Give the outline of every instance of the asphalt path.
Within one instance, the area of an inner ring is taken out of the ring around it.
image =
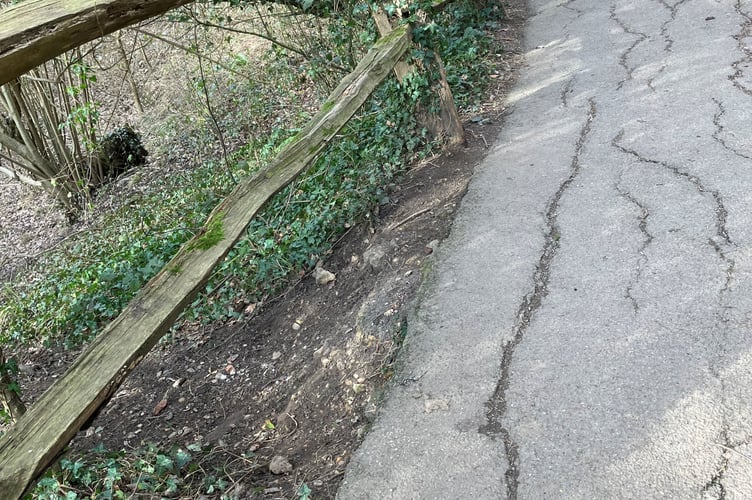
[[[431,278],[410,321],[399,374],[372,429],[347,470],[338,499],[752,499],[752,0],[530,0],[525,37],[526,64],[507,102],[512,109],[488,159],[478,167],[448,240],[439,248]]]

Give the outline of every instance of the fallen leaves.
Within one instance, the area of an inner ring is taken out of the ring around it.
[[[168,405],[168,401],[166,398],[162,398],[157,404],[154,408],[152,413],[155,416],[159,415],[167,406]]]

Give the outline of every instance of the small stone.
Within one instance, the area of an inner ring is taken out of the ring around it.
[[[416,255],[410,257],[405,261],[405,265],[410,266],[419,266],[421,262],[420,261],[420,257]]]
[[[322,286],[332,282],[336,280],[336,275],[322,267],[316,267],[312,274],[318,285]]]
[[[352,387],[353,391],[357,394],[362,393],[365,389],[365,385],[360,383],[356,383],[352,385]]]
[[[375,246],[370,248],[363,253],[363,260],[366,264],[370,266],[373,271],[378,271],[383,267],[385,260],[386,253],[380,246]]]
[[[439,239],[435,239],[428,243],[425,247],[425,252],[427,255],[432,253],[439,247],[440,243]]]
[[[449,402],[444,399],[426,399],[424,403],[425,413],[431,413],[435,411],[449,411]]]
[[[292,471],[293,467],[286,457],[279,455],[275,455],[272,459],[269,466],[269,469],[272,474],[279,475],[288,473]]]
[[[279,351],[275,351],[272,355],[272,360],[275,361],[282,357],[282,353]]]
[[[300,323],[296,322],[295,321],[292,325],[292,329],[295,331],[296,331],[300,330],[301,326]]]
[[[322,357],[321,362],[322,365],[325,369],[331,362],[329,358],[323,358]]]

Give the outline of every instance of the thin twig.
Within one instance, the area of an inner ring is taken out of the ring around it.
[[[229,154],[223,132],[220,126],[213,109],[208,91],[208,82],[205,76],[202,57],[197,50],[196,54],[198,61],[199,69],[202,83],[201,87],[203,91],[203,95],[205,99],[207,112],[213,124],[222,148],[223,158],[228,176],[233,184],[237,184],[237,180],[234,175],[229,160]],[[198,47],[198,38],[197,31],[194,27],[194,42],[196,47]]]
[[[483,134],[476,134],[474,131],[470,130],[470,132],[477,140],[477,138],[481,138],[484,144],[486,149],[490,148],[486,139]]]
[[[420,216],[427,212],[431,211],[435,207],[428,207],[414,213],[402,220],[388,227],[389,230],[393,230],[403,225],[411,220]]]
[[[727,450],[735,453],[748,460],[752,463],[752,457],[741,452],[735,449],[720,443],[715,443],[719,446]]]
[[[158,40],[184,51],[186,54],[197,55],[222,68],[231,73],[246,79],[248,79],[248,77],[240,72],[232,68],[228,65],[207,56],[198,54],[198,50],[186,46],[176,41],[160,35],[135,27],[130,28],[136,32]]]

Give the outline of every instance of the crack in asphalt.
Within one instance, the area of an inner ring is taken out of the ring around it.
[[[645,157],[635,150],[628,148],[620,143],[624,133],[624,129],[617,134],[612,141],[612,145],[623,153],[630,155],[637,159],[641,162],[659,166],[674,174],[676,177],[681,178],[691,183],[699,193],[704,194],[709,193],[713,199],[715,206],[715,216],[716,236],[720,238],[725,245],[735,246],[729,235],[726,226],[726,221],[728,214],[721,195],[717,190],[713,190],[706,187],[697,176],[684,171],[675,166],[663,161]]]
[[[570,5],[574,3],[579,0],[566,0],[563,2],[552,4],[547,4],[543,6],[538,10],[533,12],[533,15],[538,15],[542,13],[551,9],[564,8],[572,11],[580,15],[584,12]]]
[[[664,0],[657,0],[657,2],[667,8],[671,14],[671,18],[661,25],[661,35],[666,41],[665,52],[673,52],[674,40],[668,33],[668,28],[676,19],[676,15],[680,8],[687,0],[680,0],[672,5]]]
[[[653,92],[657,92],[654,86],[655,79],[662,73],[666,70],[667,66],[664,62],[660,68],[656,71],[654,75],[649,78],[646,82],[647,87]]]
[[[568,95],[572,92],[574,85],[575,80],[576,76],[572,76],[571,78],[566,81],[564,86],[561,92],[560,97],[562,104],[565,109],[569,107],[568,99]]]
[[[634,279],[626,286],[625,296],[632,304],[633,309],[636,314],[639,310],[639,304],[632,292],[634,288],[640,281],[644,267],[648,261],[646,250],[655,237],[649,232],[647,224],[650,213],[647,207],[643,204],[631,193],[622,187],[622,182],[623,170],[619,175],[615,188],[619,195],[637,208],[640,214],[637,216],[639,229],[643,236],[643,241],[638,251],[640,258],[638,261]]]
[[[725,425],[720,434],[722,443],[718,443],[718,446],[723,449],[720,461],[714,475],[710,479],[703,488],[703,493],[708,494],[713,494],[714,500],[725,500],[727,492],[723,480],[725,475],[728,471],[730,464],[732,455],[735,454],[741,457],[747,461],[751,461],[752,459],[748,454],[740,452],[737,448],[741,446],[748,446],[752,440],[750,437],[737,442],[731,442],[728,433],[728,427]]]
[[[588,116],[579,133],[570,167],[570,175],[562,182],[554,195],[548,203],[545,215],[547,229],[543,248],[533,276],[533,289],[523,297],[517,312],[517,320],[513,328],[512,338],[503,346],[500,377],[493,395],[486,404],[487,408],[487,423],[479,428],[479,432],[493,437],[500,436],[504,445],[508,466],[505,476],[508,500],[516,500],[519,481],[520,458],[518,445],[512,437],[510,431],[500,423],[507,410],[505,395],[510,383],[510,367],[515,350],[522,340],[536,311],[540,308],[543,299],[548,292],[550,266],[559,249],[560,231],[557,221],[560,202],[564,194],[580,173],[581,167],[580,158],[597,112],[595,101],[589,98]]]
[[[678,10],[681,5],[689,0],[681,0],[672,5],[665,0],[655,0],[660,4],[670,11],[670,19],[666,21],[662,24],[660,33],[666,41],[664,49],[667,52],[672,52],[674,41],[668,33],[669,25],[675,21]]]
[[[577,8],[572,6],[572,4],[576,2],[578,0],[567,0],[567,1],[559,5],[564,8],[572,11],[581,16],[584,12],[581,10]]]
[[[735,6],[735,10],[739,16],[746,20],[742,23],[740,32],[733,37],[737,42],[738,49],[744,56],[731,65],[735,72],[729,77],[735,87],[747,95],[752,96],[752,89],[745,86],[739,81],[744,75],[743,67],[747,66],[752,60],[752,50],[745,45],[745,39],[752,36],[752,14],[743,10],[741,0],[737,0]]]
[[[632,51],[641,43],[649,39],[648,35],[644,33],[632,30],[623,20],[619,18],[616,12],[616,6],[612,4],[610,11],[610,19],[618,25],[622,31],[637,38],[625,51],[620,54],[619,63],[624,69],[626,73],[626,78],[617,83],[617,90],[620,90],[626,82],[632,80],[635,67],[630,67],[628,64],[628,58]]]
[[[713,99],[718,109],[713,118],[713,123],[716,128],[712,136],[714,140],[727,150],[737,156],[744,159],[752,160],[752,156],[743,153],[727,144],[725,140],[720,135],[726,131],[721,121],[726,112],[726,110],[721,100],[714,98]]]
[[[721,245],[714,239],[710,237],[709,243],[715,250],[720,259],[726,264],[726,280],[724,286],[721,290],[721,295],[729,290],[734,277],[736,266],[736,262],[725,253]]]
[[[715,472],[715,473],[705,485],[702,491],[706,499],[710,494],[714,500],[726,500],[726,489],[723,483],[723,477],[728,468],[730,459],[729,456],[729,451],[734,449],[729,441],[727,429],[724,428],[721,432],[724,444],[722,445],[723,451],[720,462]]]

